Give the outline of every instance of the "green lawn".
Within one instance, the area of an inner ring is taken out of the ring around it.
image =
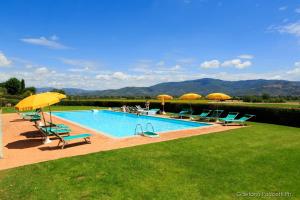
[[[36,164],[0,172],[0,199],[129,199],[237,199],[236,192],[292,192],[292,199],[300,199],[300,129],[296,128],[274,125],[254,123],[249,127],[225,132],[175,140],[167,142],[158,143],[68,158]]]

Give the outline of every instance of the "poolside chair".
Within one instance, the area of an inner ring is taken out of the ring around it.
[[[157,114],[159,110],[160,112],[160,109],[149,109],[151,110],[147,110],[141,113],[141,114],[150,115],[152,116]]]
[[[233,120],[237,117],[239,113],[237,112],[229,112],[226,117],[217,119],[220,121]]]
[[[35,116],[40,116],[39,113],[35,112],[26,112],[24,113],[20,113],[21,118],[24,119],[30,119]]]
[[[208,116],[211,112],[213,110],[203,110],[201,114],[197,115],[193,115],[192,114],[191,119],[196,119],[197,118],[202,119],[208,117]]]
[[[50,125],[46,127],[49,127],[58,128],[56,127],[60,128],[69,128],[70,129],[67,125],[63,124],[58,124],[51,122],[48,121],[47,123]],[[44,125],[43,127],[45,127]]]
[[[244,126],[246,122],[247,121],[251,118],[255,116],[256,115],[245,114],[244,116],[239,119],[224,120],[223,123],[223,125],[228,125],[230,123],[236,123],[241,125]]]
[[[59,140],[59,142],[57,146],[58,146],[62,143],[61,149],[63,149],[68,143],[70,141],[77,139],[84,139],[85,142],[89,144],[91,143],[90,137],[92,136],[91,134],[87,133],[83,133],[75,135],[63,136],[58,135],[60,134],[55,133],[54,134]]]
[[[42,134],[43,138],[48,138],[46,137],[51,136],[55,134],[65,134],[69,135],[71,131],[71,129],[69,128],[61,128],[57,127],[41,126],[36,126],[40,131]]]
[[[146,108],[142,108],[140,105],[136,105],[137,110],[138,112],[142,112],[147,111]]]
[[[28,120],[31,122],[33,122],[38,123],[36,122],[41,120],[41,116],[39,115],[35,115],[33,116]]]
[[[225,110],[213,110],[211,114],[211,115],[208,116],[203,118],[203,119],[207,120],[214,119],[218,119],[223,112]]]
[[[186,117],[190,117],[193,113],[193,111],[189,109],[185,109],[183,110],[178,113],[171,115],[171,117],[180,118]]]

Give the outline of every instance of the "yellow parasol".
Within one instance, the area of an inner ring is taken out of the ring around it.
[[[223,93],[212,93],[206,96],[206,98],[210,100],[216,100],[223,101],[231,99],[232,98],[228,95]]]
[[[202,98],[201,97],[201,95],[194,93],[187,93],[183,95],[179,98],[182,100],[194,100]]]
[[[61,93],[49,92],[44,92],[46,93],[42,93],[29,96],[20,101],[15,107],[18,111],[24,111],[37,109],[52,105],[56,103],[60,102],[61,99],[66,98],[66,95],[60,94]]]
[[[201,95],[200,95],[196,93],[187,93],[181,96],[180,97],[181,100],[196,100],[201,98]],[[190,108],[192,114],[192,107],[190,102]]]
[[[165,100],[171,100],[174,98],[172,96],[165,94],[160,94],[162,95],[158,95],[157,98],[157,99],[162,100],[162,104],[163,108],[162,114],[166,114],[164,110]]]
[[[46,93],[42,93],[29,96],[20,101],[15,107],[18,111],[25,111],[30,110],[41,109],[47,106],[49,106],[50,114],[50,118],[51,122],[50,127],[51,129],[52,119],[50,106],[56,103],[60,102],[61,99],[66,98],[66,95],[54,92],[44,92]],[[49,138],[46,137],[45,143],[49,143],[50,142]],[[46,124],[45,118],[43,112],[42,113],[45,126]]]

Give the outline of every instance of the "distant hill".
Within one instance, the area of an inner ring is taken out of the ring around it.
[[[214,92],[221,92],[226,93],[232,96],[259,95],[266,93],[275,96],[281,95],[288,96],[286,95],[300,96],[300,82],[296,81],[274,80],[265,80],[261,79],[255,80],[231,81],[225,81],[217,79],[204,78],[204,79],[191,80],[187,81],[177,82],[170,82],[162,83],[148,87],[127,87],[118,89],[102,90],[87,90],[72,88],[63,88],[67,94],[72,95],[102,96],[154,96],[162,93],[166,93],[171,95],[178,96],[182,95],[183,93],[192,92],[198,93],[204,95]],[[37,91],[48,91],[53,88],[41,88]]]

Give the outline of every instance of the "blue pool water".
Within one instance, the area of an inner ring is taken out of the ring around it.
[[[160,118],[161,117],[143,116],[138,116],[135,114],[116,112],[106,110],[102,110],[97,112],[87,111],[81,111],[59,112],[53,112],[53,115],[76,123],[85,127],[99,131],[109,135],[113,137],[124,137],[133,136],[135,133],[135,129],[137,124],[141,124],[144,131],[147,131],[147,123],[151,123],[153,125],[155,132],[162,132],[187,129],[206,126],[210,124],[185,121],[181,120]],[[152,130],[148,124],[148,130],[150,131]],[[140,132],[140,129],[137,130]]]

